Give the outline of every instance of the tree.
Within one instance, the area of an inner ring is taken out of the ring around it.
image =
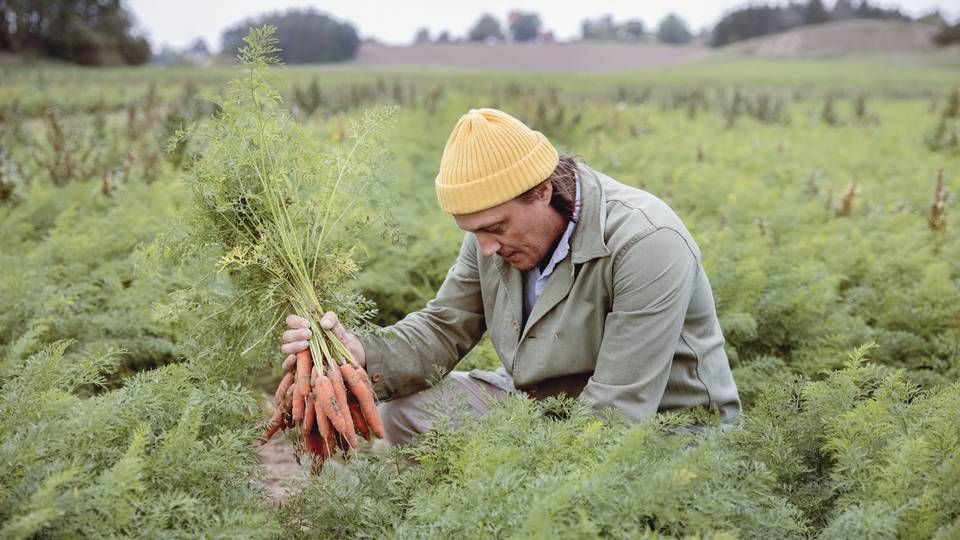
[[[887,9],[871,6],[867,0],[862,0],[856,10],[856,16],[859,18],[864,18],[888,20],[909,20],[910,18],[902,13],[900,10],[895,8]]]
[[[449,43],[452,41],[450,37],[449,33],[447,30],[443,30],[439,35],[436,40],[436,43]]]
[[[582,39],[586,40],[616,40],[616,28],[613,19],[611,15],[606,15],[593,20],[586,19],[581,22]]]
[[[852,0],[837,0],[830,14],[830,19],[836,21],[851,19],[856,15]]]
[[[642,20],[636,19],[632,19],[622,23],[616,23],[610,14],[594,19],[585,19],[581,21],[581,31],[583,40],[597,40],[620,41],[634,42],[641,41],[646,34],[646,28]]]
[[[939,32],[932,37],[933,43],[939,46],[947,46],[956,44],[960,44],[960,22],[953,25],[944,25]]]
[[[809,0],[804,10],[804,24],[808,25],[824,23],[830,21],[830,15],[823,4],[821,0]]]
[[[417,32],[415,36],[414,43],[419,44],[430,43],[431,39],[429,29],[425,27],[421,27]]]
[[[541,26],[541,18],[535,13],[522,13],[516,11],[510,14],[510,21],[509,26],[512,37],[514,41],[523,42],[532,41],[536,39],[539,33]]]
[[[88,65],[143,64],[150,58],[150,46],[146,39],[133,33],[133,20],[118,0],[0,0],[0,49],[17,53],[28,52]]]
[[[186,52],[197,55],[209,55],[209,49],[204,39],[198,38],[187,48]]]
[[[287,64],[346,61],[355,57],[360,43],[356,29],[348,23],[341,23],[322,13],[311,9],[292,9],[284,13],[277,12],[260,16],[237,24],[224,31],[222,35],[222,48],[225,53],[234,55],[239,47],[244,46],[243,38],[252,27],[257,27],[267,24],[276,27],[280,59]]]
[[[939,10],[934,10],[917,19],[918,22],[935,26],[939,28],[942,28],[949,25]]]
[[[670,13],[660,23],[657,33],[657,38],[659,42],[670,44],[685,44],[691,41],[692,35],[685,21],[676,14]]]
[[[642,20],[635,19],[633,20],[629,20],[622,25],[620,34],[622,34],[623,39],[627,41],[636,42],[642,40],[646,32],[645,26]]]
[[[489,40],[504,41],[504,36],[499,21],[493,16],[489,14],[484,14],[477,22],[469,32],[468,37],[469,41],[487,41]]]

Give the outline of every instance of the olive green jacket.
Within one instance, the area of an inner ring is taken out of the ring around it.
[[[526,322],[522,327],[523,274],[497,255],[482,256],[474,234],[466,234],[459,255],[433,300],[388,329],[393,336],[363,337],[368,370],[379,398],[387,400],[424,389],[439,368],[450,371],[487,331],[503,366],[494,372],[473,371],[470,375],[510,391],[522,390],[537,398],[565,392],[598,407],[615,407],[635,421],[653,414],[701,406],[720,411],[727,420],[740,413],[739,397],[728,362],[710,285],[702,266],[700,250],[678,216],[660,199],[580,165],[581,214],[571,239],[571,252],[555,268]]]

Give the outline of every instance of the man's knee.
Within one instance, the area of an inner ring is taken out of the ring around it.
[[[397,445],[404,445],[409,443],[413,437],[419,434],[419,427],[414,417],[414,406],[411,402],[412,395],[395,400],[378,404],[378,410],[383,424],[387,442]]]
[[[470,378],[467,372],[455,372],[450,373],[437,385],[413,394],[377,405],[383,423],[387,441],[393,444],[402,445],[409,444],[413,438],[431,429],[433,422],[439,417],[446,417],[452,426],[460,425],[465,418],[484,416],[491,402],[503,397],[506,393],[485,383]]]

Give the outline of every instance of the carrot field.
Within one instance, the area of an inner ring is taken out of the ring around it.
[[[286,469],[293,480],[280,499],[255,444],[271,413],[272,394],[281,373],[280,321],[262,317],[224,246],[192,236],[198,165],[206,155],[243,155],[243,149],[215,149],[199,134],[227,108],[214,100],[245,73],[240,67],[82,68],[57,65],[0,66],[0,520],[0,537],[331,538],[593,538],[955,538],[960,536],[960,76],[954,61],[906,62],[873,59],[752,61],[730,58],[663,69],[591,76],[309,66],[270,68],[270,80],[291,120],[311,143],[301,165],[321,174],[349,153],[374,114],[378,141],[344,169],[347,177],[372,181],[360,194],[354,225],[339,228],[328,258],[345,285],[330,296],[356,312],[355,321],[387,326],[428,302],[457,256],[463,233],[437,205],[433,183],[447,136],[461,114],[473,107],[499,107],[546,134],[561,153],[574,154],[595,169],[659,196],[678,212],[701,247],[745,413],[733,429],[683,430],[685,417],[655,417],[634,426],[613,413],[597,415],[574,400],[510,398],[486,418],[457,429],[441,426],[405,450],[367,444],[310,476],[308,459]],[[485,339],[456,368],[494,368],[500,362]],[[281,453],[294,455],[290,433]],[[229,165],[207,171],[229,177]]]

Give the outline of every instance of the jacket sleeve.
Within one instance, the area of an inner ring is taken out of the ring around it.
[[[407,316],[380,335],[362,337],[368,372],[378,398],[384,401],[414,393],[427,387],[440,369],[444,374],[453,368],[458,362],[481,338],[486,328],[484,316],[475,237],[468,233],[465,237],[458,257],[435,296],[424,308]]]
[[[656,413],[665,391],[673,360],[695,284],[699,263],[690,247],[678,232],[665,228],[635,239],[615,255],[612,280],[612,307],[605,320],[604,332],[594,373],[579,398],[598,408],[615,407],[635,422]]]

